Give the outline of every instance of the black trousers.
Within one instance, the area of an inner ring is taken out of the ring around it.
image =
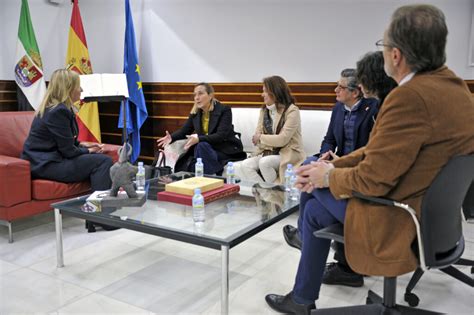
[[[49,163],[40,170],[32,173],[33,177],[38,178],[48,179],[61,182],[68,183],[78,182],[86,180],[90,180],[92,191],[110,189],[111,185],[111,180],[109,172],[113,163],[111,158],[109,156],[102,154],[84,154],[71,159],[65,159],[60,162],[53,162]]]

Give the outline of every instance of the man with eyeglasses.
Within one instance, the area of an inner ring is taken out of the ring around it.
[[[340,157],[346,155],[359,148],[366,145],[378,111],[378,101],[372,98],[368,99],[363,97],[363,94],[357,82],[355,69],[350,68],[342,70],[335,91],[337,101],[333,108],[329,125],[326,134],[321,145],[320,153],[307,159],[304,163],[305,165],[317,160],[330,160],[336,156]],[[346,262],[343,245],[339,243],[334,243],[335,253],[334,257],[337,263],[331,263],[327,265],[322,281],[324,284],[339,285],[343,285],[353,287],[358,287],[363,286],[364,282],[363,276],[354,272]],[[302,227],[306,203],[312,196],[303,191],[301,195],[298,224],[298,228],[291,225],[287,225],[283,227],[283,234],[286,242],[292,247],[301,249],[301,232],[300,227]]]
[[[399,84],[386,98],[378,114],[376,123],[366,146],[332,162],[315,162],[298,168],[297,187],[306,193],[312,193],[314,204],[307,208],[303,219],[301,256],[293,290],[285,296],[273,294],[266,295],[266,302],[277,312],[296,314],[309,314],[315,306],[314,302],[318,297],[331,241],[314,237],[313,232],[338,222],[344,223],[345,252],[351,268],[360,273],[377,276],[394,277],[413,271],[417,266],[417,260],[410,246],[416,238],[415,227],[409,214],[394,207],[375,205],[352,197],[354,191],[369,196],[396,200],[410,205],[420,215],[422,199],[433,179],[445,164],[454,156],[474,154],[474,100],[465,82],[445,66],[446,58],[445,48],[448,32],[444,14],[433,5],[409,5],[398,8],[393,15],[382,42],[385,72]]]

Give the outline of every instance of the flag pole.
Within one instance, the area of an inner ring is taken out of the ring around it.
[[[125,30],[124,65],[124,73],[126,73],[127,80],[129,87],[129,94],[127,106],[129,111],[128,118],[130,124],[130,137],[127,136],[132,147],[131,161],[135,162],[139,156],[141,147],[139,130],[141,128],[148,116],[145,99],[143,94],[142,83],[140,76],[140,68],[138,60],[138,55],[136,47],[135,36],[132,14],[129,0],[125,0]]]
[[[122,137],[123,143],[126,143],[128,139],[127,140],[128,133],[127,135],[126,119],[127,121],[126,104],[126,99],[125,99],[121,101],[122,105],[123,120]]]

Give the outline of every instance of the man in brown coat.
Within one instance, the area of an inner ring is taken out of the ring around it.
[[[447,31],[444,14],[432,5],[413,5],[402,7],[396,10],[382,40],[376,44],[383,49],[386,73],[400,84],[386,97],[367,145],[331,163],[317,162],[298,169],[298,184],[301,191],[312,192],[317,200],[311,209],[305,209],[302,253],[293,291],[285,296],[271,294],[266,296],[267,303],[276,311],[294,314],[308,314],[318,296],[330,242],[313,237],[313,232],[338,221],[344,223],[346,256],[351,268],[360,273],[372,275],[395,276],[410,272],[416,268],[417,260],[411,249],[416,234],[414,224],[406,212],[393,207],[373,205],[351,197],[354,191],[370,196],[394,199],[410,205],[419,212],[423,196],[434,178],[443,166],[454,156],[474,153],[474,101],[465,83],[444,65],[446,59],[445,50]]]

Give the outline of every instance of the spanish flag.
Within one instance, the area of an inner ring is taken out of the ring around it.
[[[79,8],[78,4],[78,0],[74,0],[71,20],[69,32],[68,49],[67,48],[66,64],[69,69],[74,71],[81,75],[86,74],[92,74],[92,69],[88,49]],[[97,102],[81,103],[80,109],[76,117],[79,128],[79,133],[78,140],[81,141],[101,142],[100,131],[98,108]]]

